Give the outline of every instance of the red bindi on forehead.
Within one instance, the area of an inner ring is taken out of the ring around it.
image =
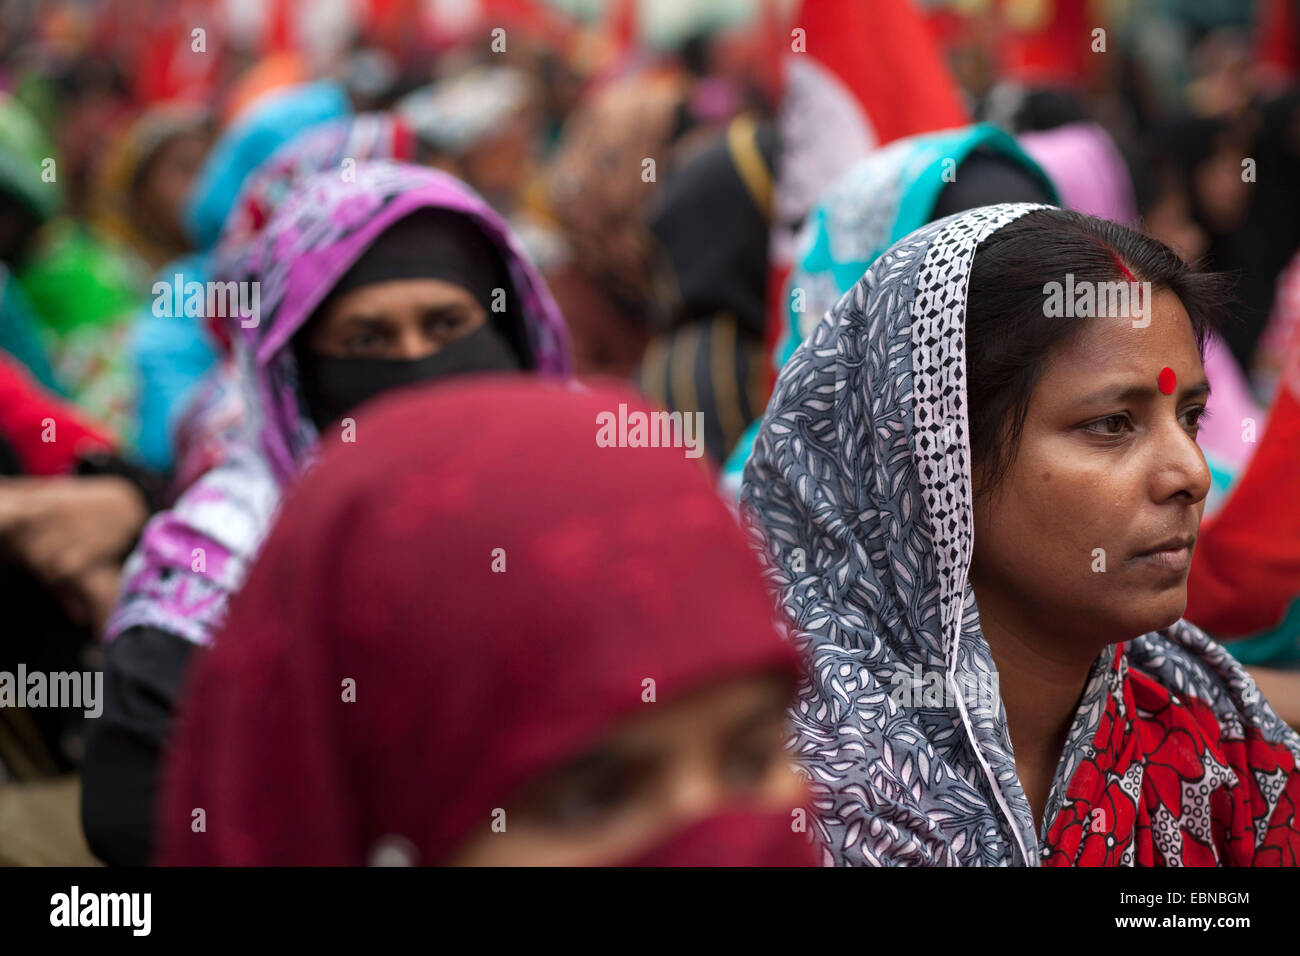
[[[1172,394],[1175,389],[1177,381],[1175,372],[1169,367],[1165,366],[1159,373],[1157,382],[1159,390],[1166,395]]]

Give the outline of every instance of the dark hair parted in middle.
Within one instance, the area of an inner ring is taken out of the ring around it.
[[[1065,283],[1070,273],[1077,288],[1081,283],[1150,282],[1152,291],[1169,290],[1177,296],[1188,315],[1201,353],[1211,332],[1218,330],[1220,316],[1229,302],[1229,287],[1224,275],[1196,271],[1163,243],[1116,223],[1052,207],[1027,213],[987,237],[976,251],[968,287],[966,321],[966,359],[971,452],[980,496],[994,489],[1013,463],[1033,391],[1049,358],[1078,332],[1084,319],[1051,318],[1045,313],[1046,285],[1051,282]]]

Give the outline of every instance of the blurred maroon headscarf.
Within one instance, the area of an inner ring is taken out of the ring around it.
[[[159,822],[161,864],[364,864],[386,839],[400,838],[420,864],[444,863],[521,784],[577,756],[623,720],[643,713],[642,680],[653,677],[660,703],[735,676],[773,671],[797,677],[798,657],[778,631],[756,559],[702,467],[679,448],[598,448],[598,414],[647,407],[623,387],[586,390],[542,380],[480,379],[383,397],[359,412],[355,443],[335,442],[296,488],[212,650],[199,661],[172,745]],[[803,836],[790,832],[791,813],[765,814],[741,806],[692,823],[646,854],[643,863],[796,864],[814,860]]]

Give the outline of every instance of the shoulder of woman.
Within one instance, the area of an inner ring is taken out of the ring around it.
[[[1224,647],[1195,625],[1181,620],[1170,627],[1154,631],[1128,642],[1126,656],[1130,667],[1161,685],[1178,701],[1193,698],[1213,712],[1225,734],[1230,726],[1242,728],[1232,736],[1248,733],[1248,728],[1254,727],[1265,740],[1283,745],[1300,761],[1300,736],[1283,722],[1261,694],[1253,677]]]

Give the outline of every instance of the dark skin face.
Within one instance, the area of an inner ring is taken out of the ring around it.
[[[1031,398],[1016,456],[1002,483],[987,493],[976,483],[975,551],[970,574],[984,631],[997,665],[1019,774],[1039,822],[1068,728],[1092,662],[1104,647],[1174,623],[1186,609],[1189,560],[1212,478],[1195,438],[1209,390],[1187,311],[1171,292],[1155,290],[1148,328],[1133,328],[1130,317],[1089,318],[1078,336],[1050,358]],[[1162,394],[1156,383],[1164,367],[1172,368],[1178,380],[1172,394]],[[1144,552],[1178,541],[1190,546],[1153,556]],[[1095,548],[1104,550],[1105,572],[1100,569]]]
[[[461,286],[442,280],[421,278],[394,280],[363,286],[340,295],[328,303],[322,315],[304,330],[307,346],[314,353],[329,357],[410,360],[425,358],[478,329],[487,321],[487,313],[473,295]]]
[[[434,151],[427,152],[419,158],[423,164],[434,166],[468,183],[491,202],[510,204],[525,185],[529,176],[538,120],[535,108],[530,106],[520,110],[496,131],[460,156]]]
[[[1205,255],[1209,246],[1209,237],[1193,218],[1190,205],[1183,187],[1181,178],[1174,174],[1165,174],[1160,196],[1145,213],[1143,219],[1143,229],[1145,233],[1163,242],[1180,255],[1186,262],[1193,263]]]
[[[627,859],[695,821],[738,801],[761,809],[787,810],[801,803],[805,792],[784,748],[785,714],[791,690],[784,678],[758,675],[736,677],[676,701],[645,705],[648,713],[634,718],[576,758],[532,782],[503,804],[507,817],[505,832],[492,832],[487,822],[449,862],[453,865],[606,865]]]
[[[492,137],[469,152],[463,160],[465,179],[486,196],[507,197],[515,195],[525,182],[528,173],[532,147],[536,133],[536,125],[532,110],[523,110]]]
[[[173,252],[184,250],[189,244],[181,223],[181,211],[210,144],[208,136],[202,133],[191,133],[176,136],[160,147],[144,173],[132,199],[132,215],[138,223],[147,224],[149,230]]]

